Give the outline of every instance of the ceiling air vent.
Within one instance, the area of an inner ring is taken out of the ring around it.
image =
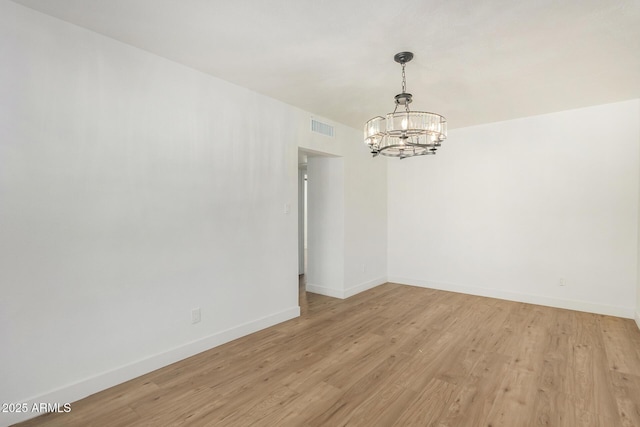
[[[315,133],[321,134],[330,137],[334,137],[334,127],[330,125],[316,120],[312,118],[311,121],[311,131]]]

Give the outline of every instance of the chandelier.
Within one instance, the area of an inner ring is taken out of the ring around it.
[[[412,101],[412,95],[406,92],[405,64],[411,61],[414,55],[410,52],[402,52],[394,55],[394,60],[402,65],[402,93],[395,96],[395,107],[393,112],[388,114],[384,117],[378,116],[366,122],[364,128],[365,143],[369,146],[374,157],[380,154],[386,156],[403,158],[426,155],[433,155],[446,137],[447,130],[446,120],[443,116],[433,113],[417,111],[410,111],[409,105]],[[404,111],[397,112],[399,106],[404,106]]]

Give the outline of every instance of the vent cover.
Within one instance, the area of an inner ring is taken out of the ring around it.
[[[330,137],[334,137],[334,127],[330,125],[316,120],[312,118],[311,121],[311,130],[312,132],[321,134]]]

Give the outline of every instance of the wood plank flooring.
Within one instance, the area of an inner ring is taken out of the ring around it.
[[[640,331],[632,320],[387,283],[345,300],[302,292],[302,316],[216,348],[73,403],[69,414],[50,414],[19,424],[23,426],[162,426],[179,425],[202,426],[454,426],[516,427],[525,426],[640,426]]]

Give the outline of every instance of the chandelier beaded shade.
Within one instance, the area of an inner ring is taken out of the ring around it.
[[[446,137],[447,130],[445,118],[439,114],[417,111],[410,111],[409,105],[412,101],[412,95],[406,92],[405,64],[413,59],[413,52],[402,52],[394,55],[394,60],[402,65],[402,93],[395,96],[395,107],[393,113],[388,113],[385,117],[377,116],[366,122],[364,128],[364,141],[369,147],[374,157],[380,154],[385,156],[403,158],[426,155],[433,155]],[[403,111],[398,112],[398,106],[404,106]]]

